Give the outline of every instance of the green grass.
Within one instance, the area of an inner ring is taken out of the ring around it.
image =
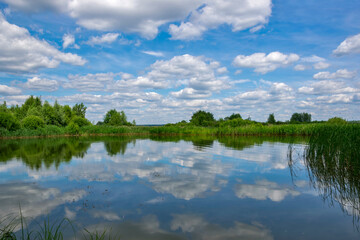
[[[356,130],[360,128],[360,124],[355,123],[339,124],[318,123],[302,124],[293,124],[269,125],[257,123],[258,124],[253,124],[238,126],[221,125],[217,127],[201,127],[188,124],[183,126],[170,124],[169,125],[152,127],[138,126],[98,126],[94,125],[84,126],[77,129],[63,128],[55,126],[46,126],[42,128],[31,130],[22,128],[15,131],[9,131],[3,128],[0,128],[0,137],[22,137],[45,136],[58,136],[75,135],[79,136],[100,135],[178,135],[182,136],[187,135],[198,135],[221,136],[309,136],[316,133],[319,129],[326,127],[346,127],[343,129],[349,129]]]
[[[44,220],[42,224],[38,223],[36,230],[32,230],[28,228],[27,224],[20,211],[20,217],[13,217],[7,216],[0,220],[0,240],[62,240],[66,239],[65,232],[70,230],[73,235],[73,238],[76,239],[76,231],[71,221],[67,218],[63,218],[62,220],[51,223],[49,217]],[[106,229],[99,231],[91,232],[85,228],[81,232],[82,237],[80,239],[90,240],[121,239],[114,235]]]

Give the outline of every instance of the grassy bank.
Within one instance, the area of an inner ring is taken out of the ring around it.
[[[174,125],[156,126],[100,126],[92,125],[80,127],[76,129],[73,129],[65,127],[59,127],[50,125],[45,127],[32,130],[24,128],[19,129],[15,131],[9,131],[3,128],[0,129],[0,138],[24,137],[47,136],[57,136],[78,135],[82,136],[95,135],[181,135],[179,136],[194,135],[223,136],[310,136],[319,132],[319,129],[325,128],[330,130],[341,128],[345,132],[350,131],[356,133],[360,133],[360,124],[354,123],[340,124],[318,123],[312,123],[310,124],[293,124],[271,125],[264,125],[260,124],[252,125],[247,125],[236,127],[227,126],[211,127],[201,127],[188,124],[184,126]]]

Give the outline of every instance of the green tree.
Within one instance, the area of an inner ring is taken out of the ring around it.
[[[79,103],[81,104],[75,104],[72,109],[73,113],[77,116],[84,118],[85,118],[86,111],[87,107],[85,107],[83,103]]]
[[[23,127],[29,129],[34,129],[43,128],[45,124],[43,119],[37,116],[35,116],[31,115],[33,116],[28,116],[23,119],[22,122],[21,121]]]
[[[65,125],[68,125],[70,122],[73,116],[73,113],[70,106],[69,105],[65,105],[63,108],[64,116]]]
[[[269,114],[268,118],[267,123],[271,124],[275,124],[276,122],[274,115],[274,113],[270,113],[272,114]]]
[[[7,112],[8,110],[6,101],[4,101],[4,103],[0,105],[0,112]]]
[[[291,118],[290,121],[292,123],[298,123],[296,122],[303,123],[307,123],[311,122],[311,114],[307,113],[303,112],[305,113],[294,113]]]
[[[228,117],[225,117],[225,120],[242,119],[241,115],[238,113],[236,114],[234,113]]]
[[[118,126],[125,125],[129,125],[128,121],[127,123],[127,118],[124,112],[123,111],[119,112],[115,110],[117,109],[112,109],[107,112],[104,118],[104,124],[109,125]]]
[[[200,110],[196,112],[192,115],[192,116],[190,120],[190,124],[191,123],[197,126],[210,126],[214,124],[215,122],[215,120],[212,113]]]
[[[12,113],[6,112],[0,112],[0,128],[4,128],[10,131],[16,130],[20,128],[20,124],[19,122]]]

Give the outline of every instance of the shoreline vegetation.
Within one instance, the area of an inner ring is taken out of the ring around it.
[[[305,113],[294,113],[288,122],[276,121],[273,113],[269,115],[267,122],[259,122],[249,119],[243,119],[239,113],[234,113],[230,116],[216,120],[212,113],[199,110],[192,115],[189,122],[184,120],[174,124],[166,124],[162,126],[137,126],[135,120],[128,122],[127,117],[124,112],[113,109],[106,113],[103,120],[93,124],[85,117],[87,107],[83,103],[75,104],[72,108],[68,105],[62,106],[56,100],[54,105],[50,105],[47,101],[43,102],[39,97],[30,96],[22,106],[14,106],[8,107],[5,101],[0,107],[0,139],[18,138],[41,137],[82,136],[123,135],[198,135],[221,136],[310,136],[317,133],[319,129],[325,128],[329,131],[334,131],[335,128],[341,128],[343,132],[351,131],[360,132],[360,124],[357,122],[348,122],[342,118],[336,117],[332,118],[327,121],[311,121],[311,114]]]

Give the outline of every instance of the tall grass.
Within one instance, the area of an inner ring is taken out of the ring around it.
[[[313,129],[307,145],[302,156],[304,163],[307,168],[308,174],[313,187],[317,190],[324,200],[333,205],[336,201],[345,212],[353,216],[357,223],[360,216],[360,124],[347,124],[331,125],[327,124],[325,125],[320,125]],[[295,167],[294,162],[290,157],[289,162],[290,170],[294,171]]]

